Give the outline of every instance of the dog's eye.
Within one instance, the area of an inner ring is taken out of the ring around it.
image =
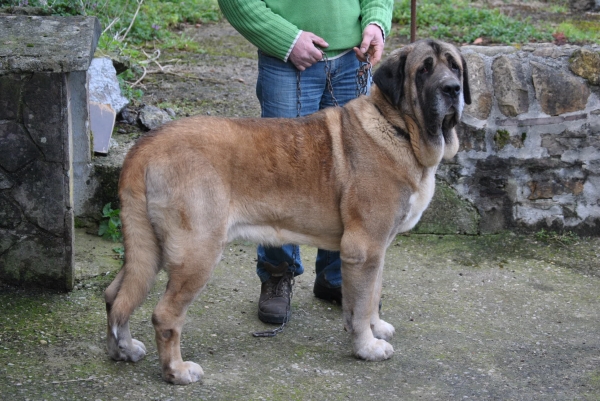
[[[458,66],[455,62],[451,62],[451,69],[454,71],[459,71],[459,67]]]
[[[431,58],[427,58],[429,59],[426,59],[423,65],[420,69],[419,72],[422,74],[426,74],[432,71],[433,69],[433,59]]]

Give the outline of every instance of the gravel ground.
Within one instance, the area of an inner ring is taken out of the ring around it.
[[[76,238],[77,290],[67,294],[0,286],[0,392],[3,400],[233,400],[360,400],[372,398],[418,400],[600,400],[600,239],[580,239],[571,244],[537,242],[534,238],[509,234],[490,236],[399,236],[386,254],[382,317],[396,327],[393,358],[384,362],[372,363],[356,360],[351,353],[350,336],[342,329],[341,308],[312,297],[315,249],[302,248],[307,271],[296,280],[293,302],[293,320],[276,338],[254,338],[250,332],[271,328],[257,320],[257,301],[260,285],[255,273],[255,245],[237,242],[230,245],[207,287],[189,311],[182,342],[183,358],[201,364],[206,375],[202,381],[188,386],[175,386],[162,382],[150,319],[154,307],[167,281],[162,272],[148,299],[131,319],[132,334],[147,345],[148,356],[136,364],[111,361],[105,352],[105,315],[102,292],[121,266],[112,249],[117,245],[79,229]]]

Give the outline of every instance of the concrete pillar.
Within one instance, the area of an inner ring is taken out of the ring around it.
[[[73,238],[74,194],[87,178],[91,161],[88,126],[87,85],[87,71],[101,32],[98,19],[86,17],[1,16],[0,21],[0,280],[20,284],[31,284],[60,289],[71,289],[73,285]]]

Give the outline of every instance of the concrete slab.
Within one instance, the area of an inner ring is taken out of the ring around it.
[[[93,17],[74,16],[70,17],[45,16],[5,15],[0,20],[0,74],[22,72],[59,72],[86,71],[93,56],[101,30],[100,24],[97,18]]]

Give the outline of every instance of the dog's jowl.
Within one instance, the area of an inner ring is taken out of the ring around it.
[[[228,241],[239,239],[270,245],[291,243],[311,245],[341,252],[344,326],[352,337],[354,355],[365,360],[378,361],[391,357],[394,327],[380,319],[378,309],[385,251],[397,233],[412,229],[433,196],[435,171],[442,158],[452,158],[458,150],[458,139],[454,127],[458,123],[465,103],[470,103],[466,64],[456,48],[443,42],[425,40],[404,47],[390,56],[375,73],[371,96],[361,96],[343,107],[329,108],[309,116],[295,119],[232,119],[205,117],[191,117],[169,123],[141,138],[126,157],[120,178],[119,191],[126,257],[124,266],[105,293],[108,321],[107,339],[109,355],[115,360],[138,361],[147,353],[144,344],[132,338],[128,324],[131,313],[143,302],[159,269],[165,269],[169,276],[167,287],[152,316],[158,352],[164,379],[175,384],[186,384],[199,380],[204,372],[195,362],[183,362],[180,352],[180,338],[187,309],[206,284]]]

